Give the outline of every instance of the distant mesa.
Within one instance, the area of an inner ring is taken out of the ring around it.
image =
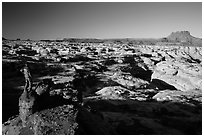
[[[197,38],[191,35],[189,31],[175,31],[177,32],[173,32],[168,36],[166,37],[161,39],[162,42],[176,42],[181,43],[194,45],[198,46],[202,46],[202,40],[201,38]]]

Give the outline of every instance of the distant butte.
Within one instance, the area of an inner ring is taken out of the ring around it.
[[[178,42],[190,44],[200,46],[202,46],[202,40],[201,38],[197,38],[191,35],[189,31],[175,31],[177,32],[173,32],[166,38],[168,41],[169,42]]]

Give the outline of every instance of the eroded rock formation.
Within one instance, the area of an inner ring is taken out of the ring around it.
[[[39,135],[62,134],[147,134],[160,134],[164,135],[181,134],[202,134],[202,48],[197,45],[192,45],[191,36],[186,32],[173,34],[162,42],[155,45],[144,45],[140,40],[140,44],[116,42],[110,43],[85,43],[64,41],[58,42],[40,41],[42,42],[11,41],[7,40],[3,42],[3,71],[2,75],[3,79],[3,134],[35,134]],[[20,114],[18,106],[18,95],[23,89],[24,80],[18,70],[21,65],[21,60],[28,60],[31,71],[33,68],[32,82],[28,74],[25,88],[19,102],[20,106]],[[33,57],[30,53],[25,52],[27,50],[37,51]],[[7,98],[14,100],[10,103]],[[167,42],[169,37],[173,40]],[[177,43],[172,41],[177,40]],[[23,52],[17,52],[22,50]],[[11,115],[12,117],[8,120]]]

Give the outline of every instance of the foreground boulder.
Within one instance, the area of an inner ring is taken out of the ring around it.
[[[2,134],[7,135],[64,135],[85,134],[114,134],[114,132],[110,126],[108,125],[100,114],[94,113],[90,111],[83,107],[75,107],[75,105],[64,105],[57,107],[53,108],[44,110],[43,111],[37,112],[29,116],[27,123],[28,123],[26,127],[23,127],[22,122],[19,117],[19,116],[4,123],[2,127]]]
[[[32,90],[32,80],[30,75],[28,78],[29,70],[27,66],[24,69],[26,83],[25,86],[24,91],[19,100],[19,115],[14,118],[10,118],[7,122],[3,123],[2,133],[5,135],[28,135],[32,134],[39,135],[50,135],[59,134],[63,135],[86,134],[113,134],[114,132],[107,124],[103,118],[103,115],[96,111],[91,109],[90,107],[85,108],[81,99],[83,95],[78,92],[74,94],[75,90],[71,88],[68,88],[72,94],[68,94],[65,98],[65,94],[57,94],[57,92],[51,92],[50,89],[55,88],[59,86],[54,84],[51,79],[45,79],[36,85],[35,90]]]
[[[69,106],[63,106],[46,110],[34,114],[29,117],[27,121],[27,126],[25,127],[22,126],[22,123],[19,117],[17,117],[4,123],[3,126],[3,131],[2,129],[3,134],[9,135],[13,134],[14,135],[19,135],[23,134],[24,135],[33,134],[37,135],[54,134],[74,134],[74,130],[76,129],[78,124],[75,122],[77,111],[71,105]]]
[[[108,120],[112,128],[114,128],[117,134],[122,135],[189,135],[202,134],[202,105],[193,105],[170,101],[166,101],[162,102],[158,101],[147,101],[125,100],[115,100],[93,99],[89,101],[89,105],[94,108],[98,110],[103,114],[104,118]]]

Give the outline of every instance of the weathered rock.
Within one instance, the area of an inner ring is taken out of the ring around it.
[[[113,87],[106,87],[96,92],[97,95],[100,95],[101,98],[106,99],[112,99],[121,100],[125,100],[124,96],[122,95],[126,93],[127,94],[131,92],[131,91],[126,89],[119,86],[115,86]]]
[[[200,90],[192,90],[184,92],[185,91],[171,90],[165,90],[161,91],[154,96],[153,95],[153,99],[157,100],[158,101],[165,101],[178,102],[187,104],[191,104],[195,105],[203,103],[202,102],[202,91]]]
[[[69,106],[63,106],[46,110],[45,110],[41,112],[34,113],[32,116],[31,114],[27,120],[27,124],[28,123],[26,127],[22,127],[21,122],[19,119],[19,117],[17,117],[3,124],[3,134],[9,135],[11,134],[18,135],[22,134],[26,135],[31,134],[40,135],[51,134],[49,135],[56,134],[74,134],[74,129],[75,131],[78,125],[76,122],[76,116],[77,112],[71,105]]]
[[[22,135],[20,134],[27,135],[31,134],[38,135],[64,135],[85,134],[114,134],[113,130],[101,116],[102,115],[95,114],[82,107],[76,107],[72,105],[64,105],[58,107],[45,110],[38,112],[37,112],[32,115],[27,119],[27,123],[28,123],[26,127],[23,127],[20,119],[17,117],[4,123],[2,127],[2,134],[7,135]]]
[[[167,61],[162,61],[155,66],[157,66],[154,72],[151,77],[151,79],[159,79],[171,85],[180,90],[184,91],[196,89],[202,89],[202,67],[200,64],[192,63],[177,61],[171,61],[173,62]]]
[[[34,108],[33,107],[35,102],[35,98],[33,97],[32,97],[28,99],[26,99],[24,94],[23,93],[19,99],[19,116],[22,122],[22,126],[25,127],[27,125],[27,121],[29,116],[32,115],[33,111],[35,110],[33,110]]]
[[[87,103],[92,107],[95,108],[103,114],[104,118],[108,120],[112,127],[116,130],[117,134],[136,135],[174,135],[183,134],[181,135],[188,134],[201,134],[202,128],[201,129],[202,121],[202,109],[201,105],[192,105],[175,102],[166,101],[162,102],[153,101],[119,100],[103,100],[94,99],[96,100],[91,100]]]
[[[42,81],[38,83],[35,89],[35,92],[39,95],[45,94],[47,91],[47,94],[50,90],[50,89],[54,84],[52,81],[52,79],[43,79]]]
[[[110,87],[105,87],[102,89],[96,92],[96,95],[99,95],[97,96],[90,97],[90,100],[92,97],[92,99],[96,98],[108,100],[137,100],[144,101],[148,99],[149,98],[149,94],[146,94],[142,91],[142,93],[140,90],[136,91],[135,92],[124,88],[120,86],[114,86]],[[146,92],[147,93],[149,92]]]
[[[148,81],[150,81],[152,72],[148,68],[144,63],[139,63],[141,62],[135,63],[133,61],[133,64],[127,65],[123,67],[122,66],[120,70],[124,72],[129,73],[134,77],[142,79]]]
[[[115,74],[114,72],[114,75],[110,77],[112,80],[129,89],[133,89],[142,88],[140,87],[145,86],[149,84],[149,82],[141,79],[140,78],[136,78],[134,77],[129,73],[120,72],[116,72]]]

